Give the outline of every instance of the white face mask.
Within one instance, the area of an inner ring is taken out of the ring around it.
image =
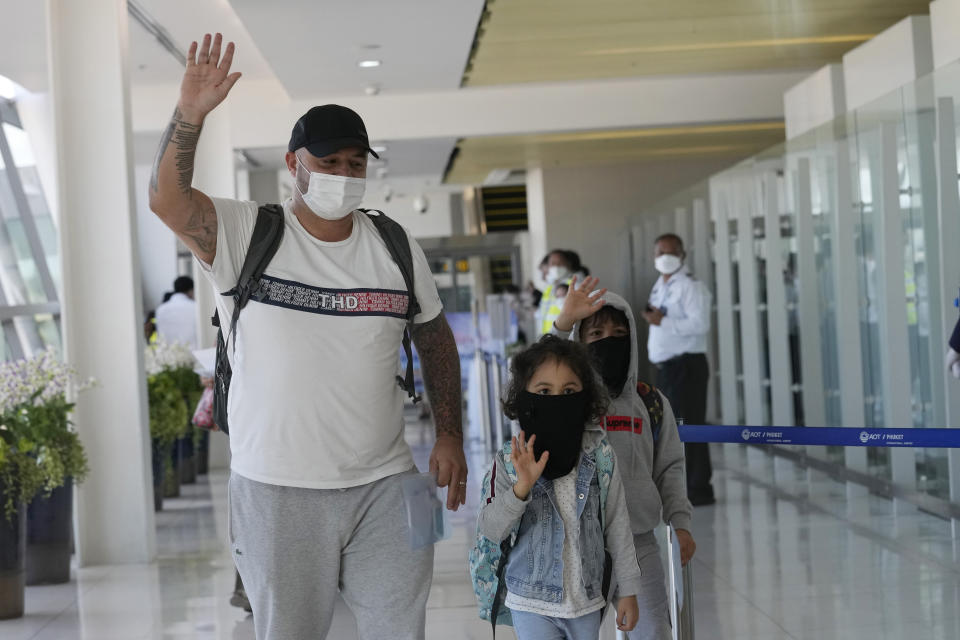
[[[655,267],[658,272],[665,275],[671,275],[678,271],[683,265],[682,259],[677,256],[669,254],[663,254],[655,258]]]
[[[362,201],[365,193],[365,178],[355,178],[312,172],[303,165],[298,156],[297,160],[309,175],[309,180],[307,192],[303,192],[297,187],[305,203],[318,217],[333,221],[342,219],[358,208]]]
[[[547,282],[553,284],[565,279],[571,274],[567,267],[554,265],[549,267],[546,278]]]

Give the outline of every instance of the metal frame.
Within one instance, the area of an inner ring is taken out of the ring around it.
[[[39,304],[10,304],[9,297],[3,287],[4,278],[0,278],[0,319],[9,357],[16,359],[30,355],[43,347],[43,342],[38,331],[35,315],[51,314],[59,332],[61,309],[58,292],[44,251],[34,216],[28,201],[5,133],[0,126],[0,156],[5,167],[4,174],[11,191],[18,218],[21,222],[35,267],[47,301]],[[16,265],[17,261],[6,225],[6,218],[0,215],[0,252],[6,265]],[[0,125],[4,123],[22,129],[15,103],[0,99]],[[19,270],[14,268],[11,275],[17,282],[11,283],[26,292],[26,285]]]

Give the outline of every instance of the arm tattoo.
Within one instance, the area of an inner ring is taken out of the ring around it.
[[[211,254],[216,253],[218,225],[215,207],[194,201],[193,211],[186,226],[181,233],[184,238],[192,241],[201,252]]]
[[[459,355],[453,334],[442,312],[437,318],[423,324],[413,325],[412,338],[420,357],[426,389],[430,399],[434,416],[437,435],[449,435],[462,439],[462,399]]]
[[[170,123],[162,136],[152,175],[151,186],[154,192],[158,192],[158,176],[161,162],[171,141],[173,142],[176,152],[175,157],[178,176],[178,187],[182,193],[188,197],[192,197],[192,180],[196,150],[202,126],[186,122],[182,118],[179,108],[176,108]]]

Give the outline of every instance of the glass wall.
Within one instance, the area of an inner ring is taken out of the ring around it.
[[[713,365],[716,408],[711,418],[743,424],[863,427],[960,427],[960,382],[949,376],[943,364],[948,337],[959,314],[954,302],[960,286],[960,187],[957,173],[960,87],[960,63],[955,63],[817,129],[742,162],[639,214],[630,224],[633,231],[670,221],[670,211],[705,206],[708,218],[701,231],[708,234],[715,308]],[[950,458],[959,456],[953,449],[809,448],[810,454],[890,482],[900,487],[958,503],[960,478],[950,478]],[[650,248],[641,243],[632,254],[641,266],[651,260]]]
[[[13,102],[0,97],[0,323],[3,329],[3,340],[0,344],[0,359],[14,359],[29,356],[49,346],[59,350],[61,346],[59,293],[60,289],[60,259],[55,222],[45,200],[30,141],[21,125]]]

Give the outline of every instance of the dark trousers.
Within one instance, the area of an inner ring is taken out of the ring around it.
[[[669,401],[678,422],[694,425],[702,425],[705,421],[709,367],[705,354],[685,354],[657,364],[658,376],[657,384]],[[688,495],[693,503],[713,500],[713,488],[711,482],[712,470],[708,443],[685,443],[685,458]]]

